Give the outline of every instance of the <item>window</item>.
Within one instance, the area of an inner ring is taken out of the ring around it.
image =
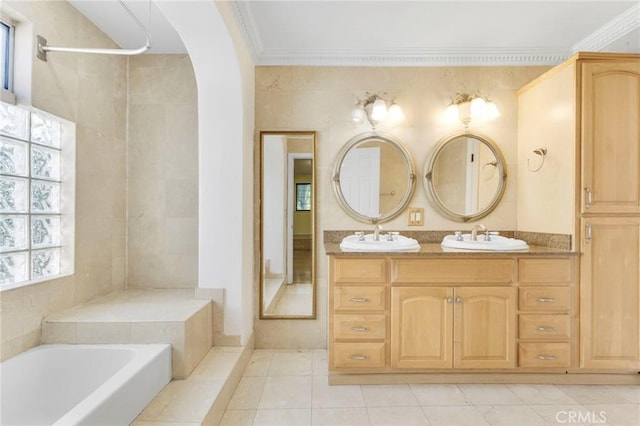
[[[13,57],[13,39],[14,31],[13,26],[2,20],[0,20],[0,66],[0,80],[2,85],[1,88],[7,91],[13,91],[12,85]]]
[[[296,183],[296,211],[311,211],[311,183]]]
[[[69,190],[73,179],[62,179],[62,170],[75,170],[75,165],[67,151],[74,151],[74,142],[66,143],[70,136],[75,140],[73,125],[49,114],[20,108],[6,103],[0,103],[0,289],[49,278],[71,272],[73,262],[63,259],[73,255],[73,208],[67,206],[72,205],[73,189]]]

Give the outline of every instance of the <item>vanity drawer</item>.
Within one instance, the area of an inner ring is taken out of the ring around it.
[[[544,284],[559,283],[570,283],[572,279],[572,263],[570,258],[532,258],[530,259],[519,259],[518,266],[519,282],[523,283],[532,284],[540,283]]]
[[[333,310],[337,312],[340,311],[384,311],[386,306],[386,287],[378,286],[335,286],[333,290],[334,302]]]
[[[377,339],[384,339],[386,334],[386,317],[384,314],[378,315],[339,315],[337,314],[333,316],[333,335],[334,339],[370,340]]]
[[[334,368],[375,368],[384,367],[386,363],[385,354],[385,342],[377,343],[334,343],[333,348],[332,363]]]
[[[519,338],[522,340],[569,340],[570,336],[570,325],[571,323],[569,315],[519,315]]]
[[[334,283],[355,283],[378,284],[382,285],[386,283],[387,279],[387,274],[386,259],[382,258],[333,258],[333,263],[332,267],[333,279]]]
[[[469,284],[498,283],[503,283],[507,284],[512,282],[513,260],[509,259],[475,259],[471,258],[461,259],[440,259],[393,259],[392,264],[392,282],[409,283],[465,283]]]
[[[519,287],[519,309],[525,311],[541,311],[564,312],[569,311],[571,306],[570,299],[570,289],[567,287]]]
[[[570,343],[519,343],[519,367],[570,367]]]

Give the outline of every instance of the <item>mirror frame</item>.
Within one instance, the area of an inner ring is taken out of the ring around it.
[[[374,131],[356,135],[352,138],[342,147],[337,156],[335,161],[332,175],[333,187],[335,195],[342,209],[350,216],[358,221],[373,224],[386,222],[396,217],[405,210],[411,199],[414,193],[417,180],[415,166],[411,155],[399,140],[393,136]],[[376,139],[382,142],[390,143],[401,151],[407,166],[407,174],[408,184],[405,192],[402,198],[394,209],[376,218],[368,216],[358,212],[349,205],[345,198],[340,185],[340,171],[343,161],[350,150],[360,145],[368,142],[372,139]]]
[[[317,285],[316,272],[317,256],[316,243],[317,239],[316,198],[316,176],[317,172],[316,161],[317,131],[259,131],[259,151],[260,153],[258,169],[260,217],[259,218],[260,223],[259,228],[259,265],[258,263],[259,287],[259,320],[294,319],[315,320],[317,316]],[[312,297],[312,313],[309,315],[277,315],[265,314],[263,301],[264,293],[264,279],[263,266],[264,258],[263,251],[264,229],[263,227],[264,189],[263,185],[264,181],[264,166],[263,162],[264,154],[264,137],[269,135],[296,136],[307,136],[311,138],[312,142],[312,168],[313,172],[311,182],[311,225],[312,229],[311,246],[312,250],[311,269]]]
[[[426,194],[432,206],[441,214],[447,218],[460,222],[465,222],[474,221],[484,217],[491,213],[498,205],[502,198],[505,191],[507,178],[506,162],[502,153],[497,144],[492,140],[486,136],[475,132],[470,132],[465,130],[446,136],[439,141],[434,151],[425,163],[423,174],[423,181]],[[477,139],[486,145],[496,158],[498,171],[500,177],[499,186],[496,193],[487,207],[473,214],[465,215],[450,210],[442,201],[438,195],[434,187],[432,178],[433,168],[438,157],[448,143],[460,137],[467,137]]]

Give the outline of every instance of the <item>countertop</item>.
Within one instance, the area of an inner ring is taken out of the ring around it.
[[[340,249],[339,243],[335,243],[325,242],[324,246],[327,255],[354,256],[365,256],[369,257],[373,256],[414,257],[467,257],[471,256],[486,257],[503,257],[526,256],[574,256],[579,253],[563,249],[531,245],[528,250],[516,251],[481,251],[454,249],[443,249],[439,243],[421,243],[419,250],[407,252],[375,252],[353,251],[344,251]]]

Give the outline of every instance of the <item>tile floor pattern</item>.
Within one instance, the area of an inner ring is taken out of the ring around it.
[[[511,426],[540,425],[557,425],[640,426],[640,386],[572,385],[485,385],[463,384],[371,385],[345,385],[329,386],[327,380],[327,350],[282,350],[256,349],[220,423],[225,426],[264,425],[285,426],[289,425],[302,426],[307,425],[348,426],[371,425],[394,426],[431,425],[507,425]]]

